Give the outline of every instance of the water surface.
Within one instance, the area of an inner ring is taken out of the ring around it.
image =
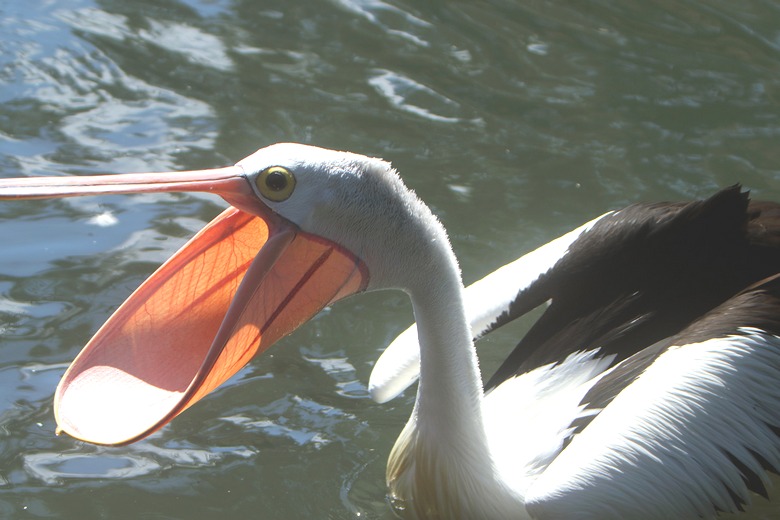
[[[0,177],[164,170],[227,165],[272,142],[298,141],[388,158],[448,227],[467,282],[611,208],[642,200],[675,200],[703,196],[740,181],[757,197],[780,200],[780,30],[780,9],[772,2],[685,1],[621,2],[351,0],[267,2],[253,0],[33,1],[0,0]],[[390,292],[362,295],[327,310],[162,431],[128,448],[99,448],[54,435],[51,401],[55,385],[70,361],[113,309],[163,260],[223,207],[222,201],[203,195],[139,195],[0,204],[0,518],[170,519],[251,518],[393,518],[385,499],[384,466],[389,449],[411,410],[413,390],[385,406],[371,403],[365,390],[371,368],[382,347],[412,320],[406,297]],[[523,329],[522,324],[481,344],[483,371],[489,372]]]

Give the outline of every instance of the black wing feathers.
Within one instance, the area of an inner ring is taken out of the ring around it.
[[[677,334],[656,343],[636,353],[617,366],[594,385],[584,397],[582,403],[589,409],[600,410],[604,408],[660,355],[670,347],[698,344],[711,339],[743,335],[747,329],[754,329],[772,335],[780,336],[780,274],[777,274],[749,287],[696,320]],[[588,414],[572,423],[573,435],[583,430],[596,415]],[[780,427],[780,424],[770,424],[774,428]]]
[[[603,218],[572,244],[568,253],[552,269],[516,298],[502,322],[508,321],[547,300],[552,303],[485,386],[488,391],[508,378],[546,364],[558,362],[573,352],[596,349],[603,355],[613,355],[615,364],[676,333],[744,288],[777,272],[780,267],[780,205],[765,202],[749,203],[748,195],[734,185],[705,200],[686,203],[636,204]],[[644,354],[647,363],[657,354],[651,350]],[[638,373],[641,362],[634,366]]]
[[[637,377],[660,355],[669,348],[677,347],[696,348],[696,344],[712,339],[742,336],[758,333],[780,336],[780,273],[763,280],[747,288],[695,321],[679,333],[635,354],[616,367],[593,386],[582,400],[587,409],[600,410],[607,406],[617,395]],[[768,493],[761,476],[735,454],[722,447],[722,452],[737,469],[747,488],[767,498]],[[780,437],[780,418],[775,410],[764,410],[756,420],[762,421],[776,436]],[[597,414],[585,413],[572,423],[570,433],[565,444],[587,427]],[[748,448],[749,456],[764,470],[779,474],[779,469],[758,452]],[[724,487],[728,490],[736,508],[742,510],[745,501],[729,482],[723,482]],[[757,400],[752,407],[761,407]],[[775,441],[780,443],[780,438]]]

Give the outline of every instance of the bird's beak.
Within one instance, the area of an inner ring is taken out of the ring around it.
[[[332,242],[307,233],[270,210],[258,199],[240,165],[221,169],[169,173],[11,179],[0,180],[0,200],[63,197],[98,194],[180,191],[197,191],[217,193],[233,206],[219,215],[170,258],[122,304],[82,350],[62,378],[55,394],[54,408],[59,431],[96,444],[121,445],[138,440],[155,431],[237,372],[254,356],[313,316],[328,304],[364,289],[369,279],[364,265],[357,257]]]

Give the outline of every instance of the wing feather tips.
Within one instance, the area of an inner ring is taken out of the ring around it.
[[[780,355],[777,336],[761,335],[726,344],[725,340],[711,340],[697,349],[675,349],[666,353],[604,412],[555,459],[528,491],[528,511],[540,518],[637,518],[714,518],[719,511],[739,512],[751,503],[751,491],[765,494],[769,483],[766,471],[774,471],[780,462],[780,441],[773,426],[753,414],[755,408],[780,410],[780,391],[766,388],[766,375],[780,378]]]
[[[767,461],[754,450],[748,449],[749,455],[749,459],[743,460],[728,451],[724,451],[725,455],[738,471],[744,483],[749,490],[760,495],[768,500],[769,494],[767,489],[768,479],[765,473],[767,470],[777,472],[773,465],[768,464],[769,467],[764,467],[759,460],[759,458]],[[732,491],[731,496],[739,510],[743,510],[745,503],[740,496]],[[757,469],[755,465],[759,466]]]
[[[622,391],[654,363],[657,358],[670,348],[688,348],[712,339],[742,336],[751,334],[755,331],[780,337],[780,275],[775,275],[759,282],[736,295],[700,318],[676,335],[654,344],[626,359],[607,373],[587,392],[582,401],[585,410],[592,410],[588,414],[577,418],[571,425],[571,435],[574,436],[584,430],[597,414],[592,412],[602,410]]]
[[[629,511],[632,518],[714,518],[718,512],[739,512],[751,504],[751,491],[766,496],[770,483],[767,472],[776,472],[780,465],[780,439],[777,426],[780,412],[780,390],[775,383],[780,380],[780,339],[775,335],[742,328],[743,335],[706,340],[698,345],[669,349],[644,373],[582,432],[567,447],[528,491],[529,511],[541,518],[622,518]],[[615,503],[624,508],[620,514],[615,513]]]

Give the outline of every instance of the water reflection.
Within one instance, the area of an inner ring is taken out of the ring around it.
[[[91,454],[35,453],[23,455],[24,468],[33,478],[37,478],[47,485],[62,485],[64,479],[119,479],[136,477],[159,470],[159,465],[150,459],[139,457],[122,457],[114,455],[105,457],[95,456]]]
[[[198,449],[186,446],[172,447],[159,447],[147,441],[134,447],[109,449],[99,448],[74,453],[52,452],[27,453],[23,457],[23,464],[28,475],[39,480],[48,485],[66,485],[68,480],[125,480],[146,475],[164,473],[166,469],[181,467],[204,468],[237,459],[247,459],[254,456],[256,452],[241,446],[218,449]]]
[[[427,87],[418,83],[411,79],[400,75],[392,71],[378,69],[375,76],[369,78],[368,83],[394,107],[420,117],[443,123],[459,123],[468,122],[476,124],[480,122],[480,119],[465,120],[456,116],[447,116],[442,114],[460,112],[458,104]],[[435,107],[436,112],[424,107]]]

